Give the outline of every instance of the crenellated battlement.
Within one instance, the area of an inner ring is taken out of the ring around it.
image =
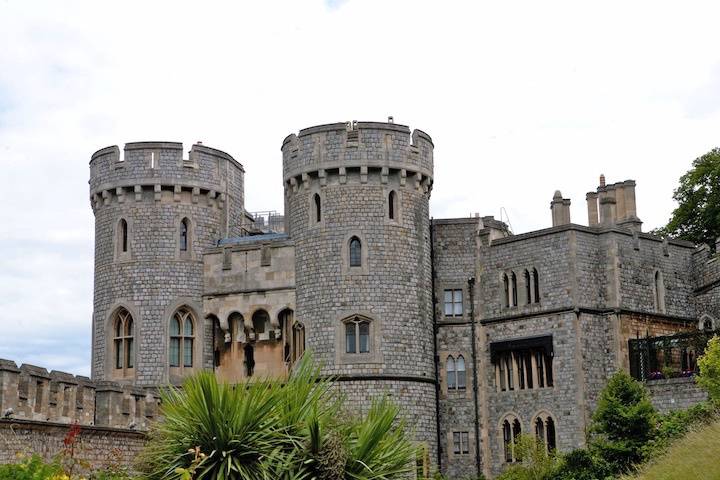
[[[117,188],[134,188],[138,186],[170,186],[181,185],[188,188],[198,188],[210,191],[224,192],[233,179],[227,177],[242,176],[244,172],[242,165],[225,152],[199,144],[194,144],[185,159],[183,155],[183,144],[176,142],[134,142],[125,144],[123,157],[118,146],[111,146],[98,150],[91,156],[90,167],[90,193],[102,195],[104,191],[112,191]]]
[[[358,172],[361,181],[367,181],[368,175],[372,178],[373,174],[382,181],[389,176],[397,175],[404,186],[406,179],[413,179],[418,187],[422,184],[428,191],[431,187],[433,176],[433,142],[429,135],[419,130],[410,131],[409,127],[392,123],[354,121],[315,126],[301,130],[298,134],[292,134],[285,138],[281,149],[283,154],[283,174],[286,188],[294,188],[312,178],[317,178],[322,186],[329,175],[339,175],[341,184],[349,172]]]
[[[92,425],[141,430],[146,430],[151,420],[159,415],[159,398],[151,391],[112,382],[95,382],[84,376],[78,376],[55,370],[48,372],[45,368],[24,364],[18,368],[14,361],[0,359],[0,410],[5,418],[85,425]]]

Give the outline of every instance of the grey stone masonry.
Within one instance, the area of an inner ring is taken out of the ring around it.
[[[225,152],[194,144],[186,160],[182,155],[182,144],[169,142],[140,142],[126,144],[122,159],[116,146],[95,152],[90,163],[90,195],[95,217],[95,273],[92,377],[99,380],[113,380],[145,386],[179,382],[184,375],[199,369],[212,367],[212,325],[206,321],[202,311],[202,252],[216,245],[219,238],[239,234],[243,215],[243,167]],[[168,355],[169,320],[179,308],[189,310],[193,323],[192,366],[170,367]],[[132,336],[123,331],[120,336],[132,337],[132,345],[119,339],[116,329],[119,319],[126,312],[132,316]],[[118,361],[116,344],[118,340],[123,355]]]
[[[430,283],[429,199],[432,182],[432,141],[425,133],[392,123],[351,122],[309,128],[287,137],[282,145],[284,181],[289,232],[295,243],[295,267],[297,319],[305,325],[307,344],[322,365],[324,373],[343,377],[338,387],[348,394],[350,403],[361,405],[367,393],[362,386],[371,381],[378,385],[374,392],[388,391],[397,398],[416,434],[417,440],[427,443],[433,460],[436,454],[436,424],[434,394],[433,338]]]

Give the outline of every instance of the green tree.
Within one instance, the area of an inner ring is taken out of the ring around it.
[[[696,380],[699,385],[708,391],[710,398],[716,401],[720,401],[720,338],[716,335],[709,341],[704,353],[698,360],[698,364],[700,372]]]
[[[630,377],[626,372],[620,371],[613,375],[605,388],[601,393],[595,413],[593,414],[591,431],[597,435],[591,443],[591,448],[597,451],[612,467],[617,472],[627,471],[632,465],[642,460],[642,447],[654,437],[656,421],[656,412],[650,401],[649,394],[644,386]]]
[[[323,378],[308,351],[287,382],[265,379],[234,385],[219,382],[212,372],[202,372],[186,380],[181,389],[172,387],[162,392],[162,418],[153,427],[139,466],[149,479],[290,480],[318,479],[329,480],[388,480],[401,477],[413,471],[416,450],[399,418],[399,409],[386,398],[374,400],[368,414],[362,418],[343,415],[342,399],[334,392],[332,382]]]
[[[674,211],[669,222],[660,232],[697,243],[705,243],[714,248],[715,241],[720,235],[720,148],[716,148],[693,161],[693,167],[680,178],[680,185],[674,192],[673,197],[678,203],[678,207]]]
[[[547,480],[554,479],[556,470],[560,464],[560,459],[554,451],[549,453],[546,451],[546,447],[544,443],[537,440],[534,436],[523,434],[516,440],[515,447],[515,455],[521,464],[510,466],[497,480]]]

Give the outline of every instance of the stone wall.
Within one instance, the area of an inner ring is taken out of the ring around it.
[[[707,400],[708,396],[706,391],[697,386],[693,377],[677,378],[647,381],[645,384],[651,395],[653,405],[661,412],[666,413],[670,411],[685,409]]]
[[[94,379],[113,380],[145,386],[179,382],[184,375],[203,368],[212,368],[212,325],[202,314],[202,254],[205,249],[214,247],[219,239],[240,232],[243,213],[243,167],[226,153],[200,145],[194,145],[187,160],[182,157],[182,144],[170,142],[126,143],[124,159],[116,146],[95,152],[90,163],[90,196],[95,218],[95,264],[92,375]],[[190,310],[194,324],[193,356],[192,367],[169,367],[168,342],[170,319],[180,307]],[[114,344],[116,316],[122,310],[131,313],[134,327],[131,363],[117,369]],[[188,222],[187,249],[181,248],[180,235],[183,218]],[[123,247],[122,232],[126,224],[127,248]]]
[[[77,437],[74,458],[79,461],[88,463],[91,470],[124,467],[132,468],[144,446],[146,441],[146,434],[131,430],[83,425]],[[38,454],[49,461],[64,451],[64,441],[70,430],[70,426],[58,423],[16,419],[0,419],[0,464],[15,463],[19,460],[18,456]],[[85,471],[84,467],[78,467],[77,474]]]
[[[85,426],[101,426],[139,430],[146,430],[151,422],[159,417],[159,398],[152,392],[136,387],[105,381],[92,381],[86,377],[78,376],[56,371],[49,372],[45,369],[31,365],[23,364],[19,369],[13,361],[0,359],[0,412],[10,420],[28,420],[61,424],[75,423]]]

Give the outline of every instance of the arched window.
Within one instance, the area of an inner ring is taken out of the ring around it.
[[[181,368],[185,367],[189,368],[193,367],[194,327],[194,322],[189,309],[182,308],[177,310],[171,319],[169,331],[170,335],[169,354],[169,363],[170,367]]]
[[[522,432],[521,424],[517,418],[512,415],[508,415],[503,421],[501,427],[502,431],[504,458],[505,462],[513,462],[517,460],[515,456],[515,445]]]
[[[701,329],[705,331],[712,331],[714,328],[714,323],[712,318],[708,315],[704,315],[701,319]]]
[[[457,381],[457,390],[464,390],[466,387],[466,375],[465,362],[464,358],[461,354],[457,359],[456,363]]]
[[[655,294],[655,302],[656,310],[661,313],[665,313],[665,290],[664,281],[662,272],[656,271],[654,276]]]
[[[447,382],[448,390],[453,390],[457,388],[456,375],[456,366],[454,358],[452,356],[448,356],[446,362]]]
[[[533,279],[534,299],[534,303],[540,303],[539,277],[537,269],[533,268]]]
[[[115,370],[123,370],[123,376],[126,370],[134,368],[134,322],[130,313],[125,308],[120,308],[115,315],[114,324],[114,335],[113,342],[114,346]]]
[[[181,221],[180,230],[180,251],[187,251],[189,242],[188,243],[189,227],[189,221],[186,217]]]
[[[507,274],[503,274],[503,304],[505,307],[509,307],[509,301],[510,295],[509,286],[509,282]]]
[[[121,218],[119,228],[119,233],[120,251],[125,254],[128,250],[128,228],[127,221]]]
[[[535,433],[536,439],[544,445],[544,449],[549,453],[556,449],[556,434],[554,420],[548,413],[543,413],[538,415],[534,423]]]
[[[353,236],[350,240],[349,245],[349,262],[351,267],[358,267],[362,266],[362,249],[361,242],[358,237]]]
[[[302,356],[304,352],[305,348],[305,331],[304,326],[301,322],[296,322],[293,328],[293,361],[299,360]]]
[[[524,272],[525,289],[526,297],[526,304],[530,305],[532,300],[531,291],[531,280],[530,275],[527,269]]]
[[[270,319],[268,313],[264,310],[260,309],[253,313],[252,319],[253,329],[256,335],[256,339],[261,339],[259,338],[262,334],[262,339],[269,339]],[[264,337],[267,332],[267,338]]]
[[[314,213],[315,223],[320,222],[322,217],[321,216],[322,212],[321,209],[321,199],[319,194],[315,193],[313,197],[314,207]]]
[[[361,353],[369,353],[370,349],[370,323],[369,319],[357,316],[345,321],[344,328],[345,326],[346,353],[350,354]]]
[[[394,220],[396,215],[396,200],[397,196],[395,191],[394,190],[389,192],[388,197],[388,215],[389,219]]]
[[[512,301],[512,306],[517,306],[517,280],[516,276],[514,272],[512,272],[511,275],[511,279]]]

